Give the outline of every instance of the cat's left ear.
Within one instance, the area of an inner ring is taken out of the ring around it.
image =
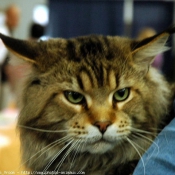
[[[131,45],[132,54],[134,63],[138,65],[142,70],[144,69],[148,69],[148,67],[154,60],[155,56],[168,50],[170,48],[165,45],[167,41],[170,34],[175,33],[175,26],[173,26],[160,33],[151,37],[144,39],[140,41],[133,41]]]
[[[3,42],[9,51],[10,51],[15,55],[22,59],[22,60],[26,61],[30,63],[37,64],[37,59],[39,55],[39,44],[36,42],[31,41],[23,40],[12,38],[8,36],[6,36],[0,33],[0,40],[1,38]]]

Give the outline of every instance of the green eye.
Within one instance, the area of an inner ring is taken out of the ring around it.
[[[83,95],[77,92],[71,91],[65,91],[64,94],[67,100],[72,103],[75,104],[82,104],[83,103],[85,99]]]
[[[119,102],[123,101],[127,99],[130,93],[130,89],[128,88],[124,88],[122,89],[121,89],[115,92],[113,97],[115,101]]]

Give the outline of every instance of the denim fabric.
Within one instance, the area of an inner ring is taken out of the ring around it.
[[[134,175],[175,175],[175,119],[174,119],[169,123],[171,124],[167,125],[157,137],[155,140],[155,141],[148,150],[142,157],[142,160],[140,160],[133,174]]]

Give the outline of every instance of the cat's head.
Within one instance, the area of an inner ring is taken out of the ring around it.
[[[20,114],[18,123],[21,128],[22,147],[27,161],[35,152],[52,143],[56,144],[47,151],[50,153],[43,153],[48,160],[61,150],[65,150],[81,152],[87,152],[91,154],[104,154],[110,152],[116,152],[120,156],[122,160],[131,159],[137,154],[136,148],[143,154],[145,148],[149,146],[159,124],[166,113],[170,98],[170,93],[168,85],[157,71],[151,67],[154,57],[168,49],[165,44],[170,34],[175,30],[171,28],[162,33],[140,41],[125,38],[108,36],[99,36],[95,35],[75,38],[71,39],[51,39],[47,41],[38,41],[40,42],[18,40],[5,36],[1,34],[0,36],[7,48],[19,57],[32,65],[32,71],[26,82],[22,100],[23,106]],[[127,155],[126,150],[130,150]],[[41,161],[38,165],[44,163]],[[30,153],[26,153],[28,149]],[[143,149],[138,148],[143,146]]]

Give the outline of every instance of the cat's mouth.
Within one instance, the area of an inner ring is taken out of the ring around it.
[[[94,143],[94,144],[99,143],[104,143],[113,144],[111,142],[106,140],[103,138],[101,138],[101,139],[95,142]]]
[[[114,143],[113,143],[102,138],[102,139],[99,140],[92,143],[89,143],[87,146],[87,151],[93,154],[102,154],[110,150],[114,147]]]

